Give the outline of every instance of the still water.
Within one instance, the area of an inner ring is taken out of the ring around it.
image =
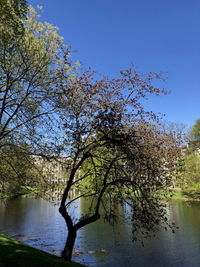
[[[145,240],[144,247],[139,243],[132,243],[131,238],[131,230],[129,225],[120,223],[114,228],[100,220],[84,228],[78,233],[73,260],[90,266],[107,267],[200,267],[200,202],[187,203],[183,201],[174,201],[169,204],[170,219],[174,221],[179,228],[175,234],[164,230],[159,231],[151,240]],[[58,207],[47,201],[41,199],[20,198],[0,203],[0,231],[6,233],[23,242],[51,253],[59,255],[62,248],[63,248],[66,236],[66,230],[64,221],[58,211]],[[80,214],[83,210],[87,208],[87,201],[81,200],[74,208],[75,214]]]

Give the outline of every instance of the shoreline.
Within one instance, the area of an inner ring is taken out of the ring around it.
[[[37,266],[38,267],[55,267],[53,266],[62,267],[85,267],[87,266],[76,262],[69,262],[65,261],[60,257],[54,255],[32,247],[14,239],[0,232],[0,266],[13,266],[22,267],[26,266],[33,267]]]
[[[170,189],[170,190],[172,194],[172,197],[171,195],[170,200],[176,200],[191,201],[195,201],[199,202],[200,200],[200,192],[194,191],[196,192],[192,194],[190,193],[183,193],[188,191],[186,190],[184,188],[184,190],[180,188],[174,188]],[[192,196],[196,194],[198,194],[198,197],[194,196]],[[192,189],[187,190],[189,191],[190,190]]]
[[[182,189],[177,187],[175,188],[169,188],[169,192],[173,195],[171,196],[169,196],[169,200],[175,200],[192,201],[200,201],[200,191],[195,191],[195,189],[194,188]],[[27,187],[25,191],[25,187],[21,192],[17,192],[16,194],[12,194],[14,195],[3,193],[5,194],[0,194],[0,200],[7,199],[13,199],[19,197],[35,195],[40,193],[44,192],[44,188],[40,188],[36,187],[32,188],[31,187]],[[60,185],[56,187],[55,188],[55,189],[64,187],[62,186],[64,185]],[[198,197],[194,196],[195,194],[199,196]],[[193,193],[191,193],[191,190],[193,190]]]

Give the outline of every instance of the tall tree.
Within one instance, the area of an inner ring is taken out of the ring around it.
[[[4,145],[3,140],[11,135],[16,139],[20,137],[27,135],[26,131],[33,132],[38,119],[43,117],[53,110],[50,96],[52,97],[54,89],[55,75],[61,65],[65,65],[65,67],[70,69],[69,65],[67,65],[62,61],[60,56],[65,49],[62,42],[63,38],[58,35],[58,29],[50,24],[41,22],[38,20],[39,16],[32,7],[29,10],[29,16],[23,21],[24,31],[23,35],[16,39],[15,42],[0,43],[0,128],[0,145]]]
[[[75,79],[70,79],[65,72],[59,72],[59,82],[57,90],[57,104],[62,111],[61,116],[65,133],[64,145],[71,157],[72,162],[68,180],[62,198],[59,210],[65,221],[68,229],[68,234],[65,246],[61,256],[67,260],[71,260],[72,252],[78,230],[102,217],[112,223],[116,217],[115,203],[126,204],[130,206],[132,217],[133,239],[137,239],[138,233],[147,236],[151,230],[155,230],[160,222],[167,224],[166,210],[158,190],[165,189],[171,184],[171,172],[174,168],[178,153],[178,143],[173,133],[167,134],[157,126],[158,118],[154,113],[146,111],[140,102],[150,94],[167,93],[152,85],[153,78],[159,78],[159,75],[151,73],[145,76],[141,75],[133,69],[120,72],[122,77],[114,79],[105,78],[100,80],[95,80],[95,74],[89,71],[76,75]],[[88,197],[91,202],[90,209],[79,218],[74,218],[74,214],[70,212],[70,205],[78,199]],[[70,191],[77,187],[79,191],[75,198],[70,198]],[[105,209],[103,213],[100,208]]]
[[[63,44],[63,38],[58,35],[58,28],[48,23],[39,21],[40,16],[31,6],[28,10],[28,14],[26,16],[26,1],[5,0],[1,1],[0,8],[1,17],[0,18],[0,109],[0,156],[4,158],[5,147],[20,146],[21,143],[31,145],[32,150],[38,150],[38,145],[43,144],[47,151],[47,145],[45,144],[49,139],[50,134],[49,130],[53,122],[53,114],[55,113],[56,107],[52,105],[52,99],[55,92],[56,74],[61,67],[66,69],[69,72],[71,68],[68,63],[69,51]],[[9,151],[15,153],[15,148]]]

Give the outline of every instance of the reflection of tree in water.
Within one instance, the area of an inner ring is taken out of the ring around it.
[[[9,200],[2,202],[1,201],[0,210],[1,211],[0,222],[1,226],[6,227],[5,231],[6,230],[10,231],[12,228],[12,232],[18,231],[22,230],[24,226],[23,222],[25,222],[30,210],[32,209],[28,200],[29,199],[18,198],[17,199]],[[14,225],[13,223],[14,220]]]
[[[53,189],[49,189],[44,192],[41,192],[36,195],[37,198],[41,198],[48,201],[52,202],[56,202],[55,203],[60,201],[60,197],[62,193],[63,189],[61,188],[51,188]]]
[[[41,192],[36,195],[37,198],[41,198],[54,203],[54,204],[58,204],[61,200],[61,197],[64,189],[62,188],[64,187],[59,187],[61,188],[53,188],[49,189],[44,192]],[[75,189],[70,191],[70,198],[72,198],[76,195],[76,191]]]
[[[116,203],[117,204],[113,207],[115,208],[115,212],[118,214],[117,219],[110,224],[106,220],[102,218],[91,225],[89,225],[81,230],[81,235],[84,240],[87,240],[89,236],[90,242],[83,246],[88,248],[88,250],[93,249],[91,250],[96,250],[101,249],[101,245],[103,250],[104,249],[109,250],[109,247],[119,243],[122,245],[123,242],[131,241],[131,228],[126,215],[127,212],[126,207]],[[91,200],[89,199],[82,199],[80,202],[81,210],[81,214],[83,215],[87,213],[91,206]],[[101,211],[103,215],[103,207],[101,207]]]
[[[176,201],[176,205],[173,205],[173,215],[174,213],[177,217],[179,214],[179,222],[181,222],[181,224],[185,224],[188,230],[188,232],[192,232],[192,236],[196,239],[200,248],[200,206],[200,202],[195,201],[191,202]],[[177,208],[177,212],[174,212],[174,207]]]

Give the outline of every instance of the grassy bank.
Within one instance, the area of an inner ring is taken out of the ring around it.
[[[200,201],[200,191],[195,188],[179,189],[178,187],[177,189],[173,189],[171,190],[172,194],[172,199],[189,200],[196,201]]]
[[[157,192],[164,197],[166,193],[170,193],[169,194],[169,198],[173,199],[188,200],[200,201],[200,185],[197,185],[199,186],[184,188],[185,189],[181,188],[177,187],[178,188],[169,189],[169,192],[163,191],[161,190]],[[13,198],[15,198],[19,196],[31,195],[35,195],[43,193],[50,189],[52,189],[52,187],[46,188],[39,187],[21,186],[19,191],[12,193],[11,192],[3,193],[0,192],[0,199]],[[53,188],[56,189],[61,189],[63,188],[63,184],[59,185],[57,185]],[[171,195],[173,196],[170,197],[170,194]]]
[[[0,266],[3,267],[36,267],[34,266],[41,267],[78,267],[85,266],[80,264],[72,262],[66,262],[60,258],[29,246],[21,243],[2,234],[0,234]]]
[[[19,190],[9,191],[9,190],[4,192],[0,192],[0,199],[13,198],[15,198],[19,196],[27,195],[32,194],[36,194],[44,191],[44,189],[43,188],[35,187],[26,186],[22,186],[17,189]]]
[[[42,187],[24,186],[20,186],[20,187],[12,191],[8,190],[7,191],[5,190],[4,192],[0,190],[0,199],[8,199],[15,198],[19,196],[29,195],[33,194],[31,195],[41,194],[53,189],[55,190],[64,188],[66,186],[63,184],[58,184],[58,185]]]

